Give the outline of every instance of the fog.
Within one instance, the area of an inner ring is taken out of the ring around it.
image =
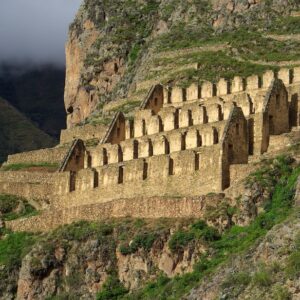
[[[47,64],[52,64],[58,66],[64,66],[65,62],[64,46],[67,38],[67,34],[69,25],[73,20],[82,0],[0,0],[0,64],[40,65]]]

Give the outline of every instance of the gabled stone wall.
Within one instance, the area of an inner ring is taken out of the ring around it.
[[[230,82],[222,78],[217,84],[205,82],[200,85],[194,84],[186,88],[157,86],[152,88],[142,105],[140,110],[136,112],[133,119],[125,120],[123,113],[118,113],[103,136],[100,143],[95,146],[86,146],[83,141],[76,140],[64,157],[64,166],[70,166],[61,169],[61,173],[48,174],[39,178],[34,175],[11,172],[7,178],[0,174],[0,193],[24,194],[29,197],[37,197],[48,199],[53,210],[65,209],[70,214],[69,221],[85,215],[78,213],[78,207],[104,204],[110,207],[109,214],[114,216],[114,202],[121,198],[139,201],[140,197],[192,197],[212,192],[220,192],[229,187],[233,181],[237,180],[239,172],[248,173],[247,163],[250,156],[260,155],[268,150],[270,138],[290,131],[292,126],[299,126],[300,67],[292,70],[282,69],[276,74],[270,70],[260,77],[255,75],[245,78],[236,77]],[[152,217],[152,210],[142,212],[144,217]],[[49,214],[50,220],[45,221],[49,226],[53,226],[53,215]],[[137,206],[132,208],[131,215],[137,215]],[[24,157],[40,155],[27,153],[19,156]],[[77,160],[76,168],[71,168]],[[49,159],[47,152],[42,152]],[[163,216],[170,216],[164,211]]]

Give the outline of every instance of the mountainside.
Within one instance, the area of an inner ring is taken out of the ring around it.
[[[59,68],[49,65],[28,68],[27,66],[8,64],[2,64],[0,67],[0,97],[3,97],[35,124],[38,128],[55,138],[58,139],[60,134],[60,130],[65,128],[65,112],[63,104],[63,97],[65,74],[64,68]]]
[[[110,2],[94,0],[84,2],[81,7],[74,22],[70,27],[68,42],[66,47],[67,63],[65,94],[65,105],[68,112],[68,128],[83,122],[105,123],[115,111],[121,108],[131,110],[138,105],[153,84],[158,83],[184,85],[197,81],[217,81],[220,77],[231,78],[236,75],[245,76],[262,73],[266,69],[276,69],[280,66],[299,64],[300,3],[296,0],[274,0],[264,1],[246,0],[242,1],[228,0],[193,0],[189,1],[177,0],[151,0],[138,2],[126,0]],[[116,101],[114,106],[104,105],[112,101]]]
[[[6,101],[0,98],[0,163],[6,160],[8,154],[22,152],[42,148],[51,147],[55,145],[55,140],[51,137],[39,129],[28,119],[18,111]]]
[[[187,299],[191,300],[198,299],[212,300],[219,299],[298,299],[300,270],[299,249],[300,224],[299,219],[299,159],[300,151],[298,143],[286,150],[287,155],[282,155],[262,161],[257,165],[258,169],[242,182],[244,187],[241,196],[232,201],[221,194],[208,195],[213,206],[205,214],[204,220],[186,219],[165,219],[149,220],[125,218],[103,222],[79,222],[64,226],[45,234],[13,232],[5,228],[5,221],[31,216],[37,213],[27,200],[15,196],[0,195],[0,210],[1,214],[0,229],[0,299],[91,299],[104,300]]]
[[[294,88],[291,100],[283,82],[273,74],[271,87],[257,91],[259,79],[255,77],[258,102],[254,105],[246,87],[238,90],[228,102],[231,107],[231,124],[217,102],[209,103],[217,109],[209,111],[204,104],[217,97],[184,101],[196,106],[199,114],[190,115],[192,108],[178,107],[163,107],[172,110],[162,123],[156,115],[153,123],[135,122],[135,127],[128,126],[123,140],[124,116],[118,113],[104,138],[90,140],[85,143],[80,139],[30,158],[45,157],[45,167],[51,168],[57,150],[63,154],[62,172],[52,172],[37,165],[13,170],[14,163],[0,169],[2,194],[0,192],[0,300],[68,300],[72,299],[97,300],[258,300],[300,300],[300,130],[298,117],[299,87],[292,79],[300,77],[295,68],[286,79]],[[300,66],[300,0],[84,0],[70,30],[66,47],[67,61],[65,88],[65,107],[68,113],[67,124],[69,128],[84,124],[108,124],[116,112],[122,110],[127,118],[139,105],[153,84],[186,87],[194,82],[217,81],[221,78],[245,77],[286,66]],[[44,130],[56,136],[58,126],[53,128],[48,117],[58,112],[49,83],[59,73],[49,70],[49,76],[43,71],[0,81],[11,101]],[[8,151],[16,152],[53,145],[53,140],[4,100],[0,100],[0,163]],[[244,114],[236,96],[243,93],[248,111]],[[195,191],[191,200],[187,193],[194,186],[208,186],[203,192]],[[160,214],[144,214],[140,212],[161,212],[168,199],[172,199],[162,219]],[[31,86],[26,103],[21,96],[26,86]],[[163,194],[165,186],[184,188]],[[160,202],[151,202],[153,195],[146,194],[152,188]],[[31,95],[49,93],[41,102]],[[192,219],[190,211],[200,209],[202,214]],[[140,214],[131,214],[127,200],[132,200],[132,207]],[[189,150],[188,160],[177,154]],[[220,188],[212,190],[215,180],[220,180]],[[256,139],[259,143],[259,151],[253,151]],[[187,120],[177,120],[183,111]],[[183,210],[172,210],[183,202]],[[281,121],[283,130],[274,130]],[[39,79],[40,86],[36,88],[34,79]],[[217,168],[223,160],[225,168]],[[296,113],[296,122],[290,122]],[[196,85],[196,92],[203,86]],[[29,199],[23,198],[26,191]]]

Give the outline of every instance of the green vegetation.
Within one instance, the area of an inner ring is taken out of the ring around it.
[[[251,276],[249,273],[245,272],[238,272],[240,273],[236,273],[232,274],[226,278],[222,285],[223,288],[235,287],[246,286],[251,283]]]
[[[128,293],[128,292],[119,280],[116,275],[112,275],[114,276],[109,276],[105,283],[104,284],[100,292],[97,293],[96,299],[99,300],[117,300],[124,295]]]
[[[37,236],[29,233],[23,233],[17,232],[13,233],[8,231],[5,231],[6,237],[0,240],[0,265],[4,265],[7,270],[11,270],[14,268],[19,268],[21,265],[22,258],[29,252],[34,244],[37,240]]]
[[[190,47],[204,47],[201,51],[184,54],[178,57],[160,58],[154,60],[154,66],[163,66],[163,69],[158,71],[151,71],[145,79],[162,78],[164,83],[175,81],[180,85],[187,86],[193,82],[203,81],[205,80],[215,82],[222,78],[231,79],[235,76],[246,77],[255,74],[260,75],[268,69],[278,70],[277,62],[286,61],[298,61],[300,41],[279,41],[266,37],[267,32],[259,32],[251,29],[243,28],[236,30],[219,33],[214,33],[210,30],[201,31],[201,27],[195,31],[187,27],[185,23],[173,27],[171,31],[159,37],[156,43],[157,51],[172,51],[179,49]],[[180,69],[176,72],[176,67],[187,65],[192,63],[198,63],[199,69],[192,68]],[[205,47],[213,47],[215,46],[223,49],[218,51],[205,50]],[[274,63],[272,65],[268,64],[270,62]]]
[[[175,78],[177,82],[181,82],[183,86],[188,86],[191,82],[208,81],[215,82],[219,80],[220,78],[231,79],[235,76],[247,77],[254,74],[261,75],[267,70],[273,69],[276,70],[279,68],[267,65],[263,65],[245,61],[240,61],[231,54],[227,54],[223,51],[206,51],[189,55],[177,59],[178,65],[183,64],[201,62],[198,68],[189,68],[182,70],[172,72],[166,76],[163,74],[167,71],[151,71],[146,79],[150,79],[161,76],[164,76],[163,83],[166,83]],[[160,60],[160,64],[162,64],[169,61],[169,59]]]
[[[2,219],[6,221],[14,220],[23,217],[29,217],[37,214],[36,210],[33,206],[29,204],[27,200],[21,197],[19,197],[11,195],[0,195],[0,211]]]
[[[187,245],[193,241],[199,240],[203,240],[207,242],[215,241],[219,239],[220,237],[219,233],[218,232],[215,228],[211,227],[208,226],[205,222],[201,220],[191,225],[189,229],[185,231],[181,230],[176,232],[172,235],[170,240],[169,243],[169,248],[170,248],[172,252],[178,252],[184,250],[184,249]]]
[[[140,106],[141,102],[139,101],[132,101],[130,102],[126,102],[126,103],[121,105],[117,107],[112,109],[111,111],[114,112],[123,112],[125,115],[131,112],[136,108]]]
[[[249,30],[242,28],[238,30],[219,34],[206,33],[210,36],[205,36],[197,38],[193,37],[193,31],[189,31],[185,32],[184,25],[183,27],[170,32],[160,37],[157,43],[158,50],[161,51],[180,49],[187,47],[201,46],[205,48],[201,51],[183,54],[177,57],[159,58],[154,60],[154,66],[159,66],[164,68],[158,71],[152,71],[147,75],[146,79],[150,79],[162,77],[165,84],[166,83],[174,80],[187,86],[192,82],[204,81],[205,80],[215,82],[222,78],[231,79],[235,76],[246,77],[255,74],[260,75],[268,69],[278,70],[276,63],[283,61],[295,61],[299,60],[299,50],[300,42],[296,41],[279,41],[266,37],[264,33]],[[180,69],[176,72],[176,67],[181,67],[193,63],[198,63],[199,69]],[[205,50],[207,47],[218,46],[223,49],[218,51]],[[266,64],[273,61],[274,65]]]
[[[99,143],[99,139],[95,138],[91,139],[90,139],[86,141],[85,140],[85,145],[88,147],[94,147],[98,145]]]
[[[59,165],[58,163],[51,163],[43,162],[41,163],[24,163],[10,164],[6,165],[1,168],[2,171],[17,171],[24,170],[32,168],[46,168],[54,171],[58,169]]]
[[[269,287],[272,283],[272,274],[267,270],[265,266],[261,266],[261,267],[253,276],[253,283],[261,287]]]
[[[272,299],[277,300],[290,300],[292,299],[291,294],[286,287],[283,287],[279,284],[275,284],[272,288]]]
[[[113,225],[111,224],[91,222],[81,221],[72,224],[60,227],[55,230],[51,233],[51,239],[59,239],[73,241],[82,241],[86,240],[92,236],[100,238],[110,236],[113,232]]]
[[[152,19],[157,15],[159,3],[153,0],[148,1],[137,6],[135,2],[131,0],[126,0],[122,5],[122,11],[119,2],[103,1],[101,5],[105,8],[105,10],[110,16],[109,20],[104,23],[102,19],[98,20],[99,15],[95,14],[95,5],[100,5],[96,3],[93,5],[86,5],[86,9],[91,20],[101,29],[105,26],[106,28],[110,28],[110,33],[96,40],[94,44],[95,51],[90,52],[85,61],[86,65],[100,66],[103,63],[115,55],[124,56],[128,53],[130,64],[133,64],[138,58],[141,48],[144,43],[144,39],[150,35],[152,28]],[[101,48],[108,44],[114,44],[115,46],[105,55],[101,55]],[[71,28],[76,28],[76,20],[75,23],[71,25]]]
[[[292,207],[295,188],[295,184],[300,173],[300,167],[291,168],[290,160],[286,157],[279,157],[273,161],[273,165],[282,173],[276,173],[276,183],[274,182],[272,193],[272,197],[265,208],[265,212],[262,213],[248,226],[243,227],[239,226],[234,226],[227,231],[217,240],[210,241],[209,245],[212,250],[201,258],[194,268],[194,272],[179,276],[169,280],[158,280],[149,284],[143,289],[136,292],[131,295],[127,295],[122,299],[178,299],[192,288],[199,283],[201,279],[209,275],[215,270],[217,266],[226,262],[234,255],[247,251],[257,240],[265,235],[274,225],[283,222],[293,211]],[[268,274],[263,273],[267,271],[259,270],[254,281],[260,285],[269,284]],[[244,275],[234,280],[240,280],[241,284],[246,284],[250,278]],[[179,239],[184,241],[187,239]]]
[[[295,243],[293,252],[290,255],[287,262],[287,266],[286,271],[287,275],[291,278],[298,278],[300,274],[300,235],[299,235],[296,240],[296,243]]]
[[[142,234],[137,234],[130,243],[129,245],[123,244],[120,247],[120,252],[124,255],[128,255],[137,252],[140,248],[145,250],[148,251],[150,250],[154,242],[157,238],[157,234],[153,233],[140,233]]]
[[[299,34],[300,32],[300,17],[286,16],[288,17],[283,17],[277,18],[276,22],[273,22],[271,26],[267,29],[272,33],[277,34]]]

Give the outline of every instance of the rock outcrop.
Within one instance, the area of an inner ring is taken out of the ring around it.
[[[160,68],[154,63],[156,59],[163,60],[164,54],[159,58],[158,54],[170,41],[183,41],[171,49],[177,50],[196,45],[198,41],[210,39],[223,32],[234,32],[240,28],[248,27],[251,31],[268,29],[276,18],[289,15],[293,10],[299,9],[299,3],[295,1],[279,0],[269,2],[252,0],[245,1],[225,0],[178,1],[174,0],[144,1],[139,1],[138,5],[129,1],[102,2],[97,0],[84,2],[70,28],[69,36],[66,48],[66,57],[67,65],[65,95],[65,106],[68,114],[67,121],[69,128],[81,123],[94,114],[102,114],[103,104],[125,98],[142,100],[145,90],[149,88],[149,84],[164,80],[159,74]],[[167,81],[188,79],[186,72],[187,67],[173,65],[174,74],[168,77]],[[234,45],[231,50],[231,55],[237,55],[238,50]],[[152,68],[156,75],[149,81],[149,72]],[[196,62],[201,65],[201,58]]]
[[[182,251],[172,253],[168,246],[171,234],[177,227],[167,227],[154,237],[155,239],[149,247],[140,247],[134,250],[124,250],[135,242],[135,236],[126,247],[121,238],[126,234],[121,227],[128,227],[128,230],[132,230],[132,224],[124,222],[112,229],[108,225],[95,231],[86,223],[76,224],[52,233],[44,240],[38,243],[23,260],[21,269],[19,274],[17,299],[44,299],[53,295],[67,295],[84,299],[94,299],[95,295],[101,288],[111,274],[115,272],[125,288],[130,290],[137,289],[148,280],[157,276],[161,272],[170,277],[191,271],[198,256],[205,251],[206,246],[201,243],[192,243]],[[179,221],[176,226],[182,226]]]

